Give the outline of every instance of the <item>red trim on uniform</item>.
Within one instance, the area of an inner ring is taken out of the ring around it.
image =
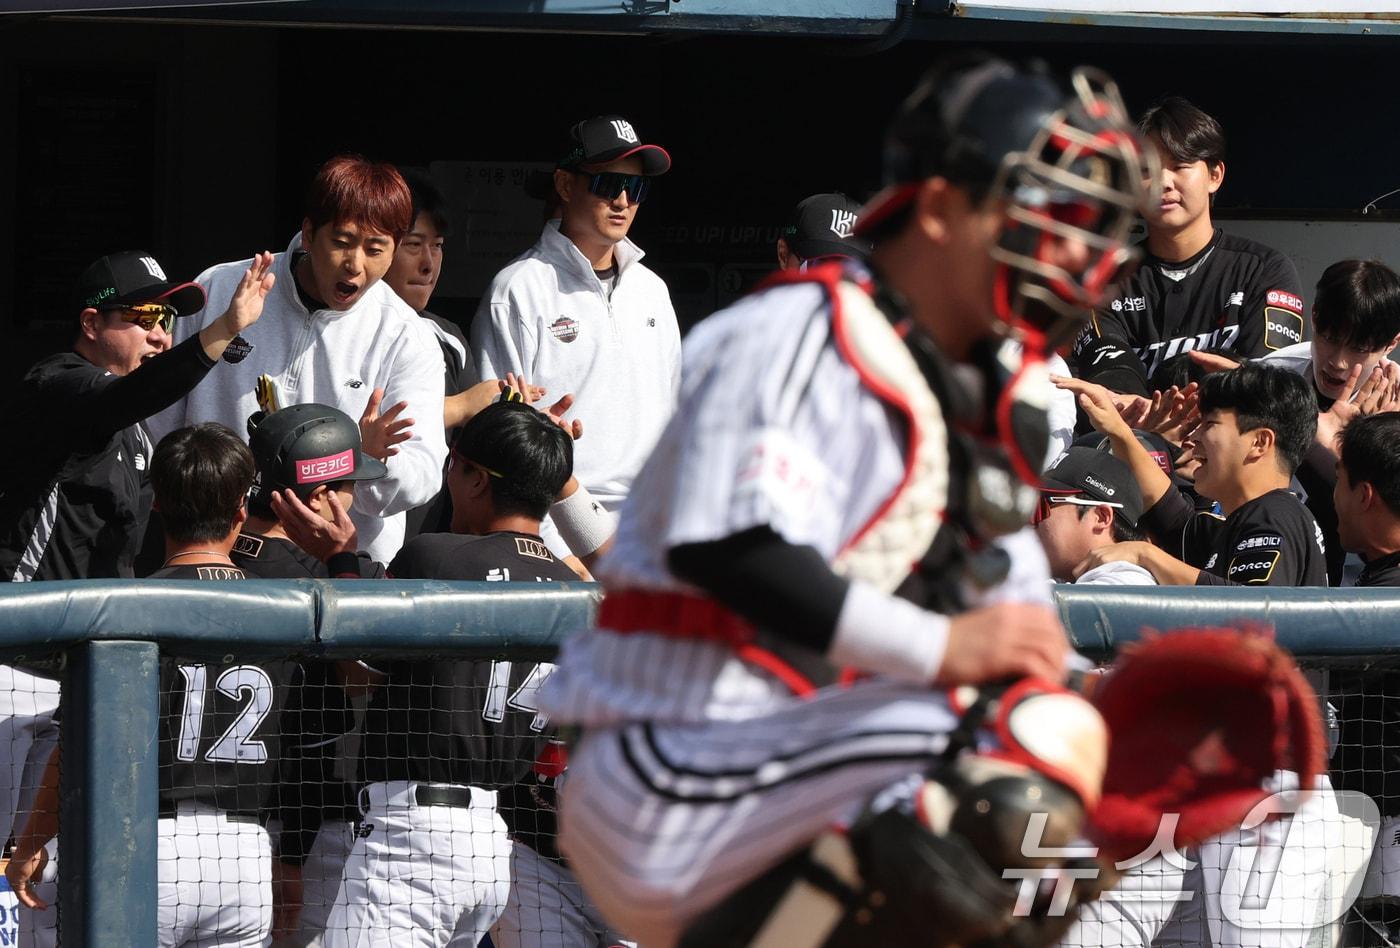
[[[1014,684],[1000,697],[994,727],[1001,746],[997,749],[986,752],[986,756],[1024,765],[1065,785],[1079,796],[1087,809],[1092,809],[1100,795],[1077,773],[1054,766],[1024,748],[1015,738],[1010,729],[1009,718],[1012,711],[1021,700],[1036,694],[1061,694],[1083,699],[1080,695],[1062,686],[1043,679],[1031,677],[1022,679]]]
[[[731,646],[739,659],[761,669],[779,680],[798,697],[807,697],[816,691],[815,685],[805,676],[775,653],[754,643],[755,631],[750,623],[714,600],[685,593],[638,590],[623,590],[606,594],[599,607],[596,625],[599,629],[621,634],[648,633],[673,638],[716,642]]]
[[[738,658],[767,672],[781,681],[799,698],[807,698],[815,693],[816,687],[808,678],[774,652],[752,643],[735,646],[735,653]]]
[[[920,448],[921,430],[912,408],[903,398],[899,391],[869,373],[856,357],[845,335],[845,317],[837,291],[837,283],[833,281],[826,286],[831,299],[833,335],[840,353],[845,360],[856,372],[862,383],[878,398],[897,409],[904,417],[907,427],[907,443],[905,449],[904,472],[900,482],[866,522],[838,551],[838,556],[858,543],[885,515],[914,477],[914,461]]]
[[[622,590],[607,593],[599,606],[596,623],[598,628],[623,634],[647,632],[677,638],[711,641],[737,646],[752,641],[756,632],[751,624],[719,603],[709,598],[678,592],[638,590]]]

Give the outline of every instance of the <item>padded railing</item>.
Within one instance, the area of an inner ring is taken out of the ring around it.
[[[191,656],[218,654],[344,658],[372,652],[547,659],[566,636],[593,621],[599,589],[591,584],[519,584],[400,581],[301,582],[86,581],[15,585],[0,590],[0,661],[47,670],[64,681],[60,881],[65,946],[146,946],[156,943],[158,662],[162,648]],[[1382,590],[1061,588],[1055,592],[1060,613],[1078,649],[1094,658],[1106,657],[1147,628],[1162,629],[1249,621],[1274,626],[1279,641],[1301,658],[1362,661],[1400,655],[1400,594]]]

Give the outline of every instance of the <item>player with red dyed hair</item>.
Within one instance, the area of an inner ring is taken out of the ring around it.
[[[275,288],[267,299],[263,321],[236,338],[222,357],[231,367],[149,422],[154,437],[189,424],[216,421],[242,433],[247,417],[259,408],[255,395],[261,375],[270,377],[284,404],[318,402],[361,418],[365,452],[387,462],[389,474],[357,494],[352,514],[365,550],[382,563],[390,560],[403,542],[405,511],[431,499],[439,488],[447,448],[439,420],[443,412],[443,358],[430,328],[382,280],[413,218],[410,190],[394,166],[355,156],[337,156],[323,165],[309,186],[301,230],[274,262]],[[247,262],[215,265],[197,278],[211,300],[210,312],[221,312]],[[177,340],[202,328],[197,318],[177,328]],[[432,420],[433,424],[414,425],[414,420]]]

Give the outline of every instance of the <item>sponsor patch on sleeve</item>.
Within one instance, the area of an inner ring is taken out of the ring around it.
[[[1244,552],[1236,553],[1230,561],[1226,574],[1226,579],[1232,582],[1244,584],[1262,584],[1267,583],[1281,556],[1281,550],[1250,549]]]
[[[1303,301],[1299,296],[1285,290],[1269,290],[1266,295],[1266,306],[1283,308],[1299,315],[1304,312]]]
[[[1264,311],[1266,326],[1264,345],[1271,350],[1278,350],[1303,341],[1303,319],[1300,314],[1275,306],[1267,306]]]
[[[1271,533],[1257,535],[1245,538],[1236,545],[1235,552],[1245,552],[1251,550],[1271,550],[1280,549],[1283,544],[1283,538],[1281,534]]]

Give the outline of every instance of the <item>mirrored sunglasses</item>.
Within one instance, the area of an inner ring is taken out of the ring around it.
[[[625,191],[628,195],[631,203],[638,204],[644,201],[649,191],[650,181],[643,175],[614,172],[602,172],[591,175],[589,183],[589,190],[592,194],[612,201]]]
[[[158,324],[168,333],[172,331],[174,319],[178,316],[178,311],[168,304],[156,303],[111,306],[103,309],[121,311],[123,321],[138,324],[143,330],[148,332]]]

